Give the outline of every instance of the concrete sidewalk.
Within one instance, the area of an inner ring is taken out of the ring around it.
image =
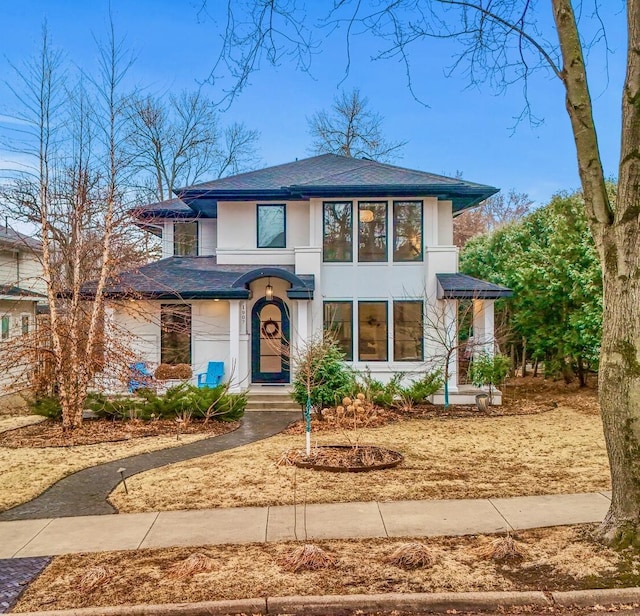
[[[230,544],[305,539],[303,506],[298,506],[296,518],[293,505],[271,507],[235,508],[185,511],[37,519],[0,522],[0,558],[13,558],[56,555],[72,553],[215,544]],[[595,522],[602,520],[610,504],[610,495],[606,493],[580,494],[468,500],[443,500],[316,504],[306,505],[306,538],[311,539],[441,536],[499,532],[538,527]]]

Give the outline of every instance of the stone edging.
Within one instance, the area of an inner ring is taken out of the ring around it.
[[[586,607],[596,605],[629,604],[640,604],[640,588],[590,590],[544,593],[540,591],[518,592],[424,593],[407,594],[395,593],[370,595],[295,596],[209,602],[86,608],[56,611],[32,612],[23,612],[22,616],[219,616],[231,614],[282,614],[305,615],[350,614],[358,610],[369,611],[444,612],[448,610],[465,611],[491,611],[518,606],[548,607],[552,605]]]

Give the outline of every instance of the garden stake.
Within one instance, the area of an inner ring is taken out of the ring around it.
[[[128,496],[128,489],[124,475],[124,473],[126,470],[126,468],[119,468],[117,472],[120,474],[122,482],[124,486],[125,492]]]
[[[306,444],[306,455],[310,457],[311,451],[311,401],[309,396],[307,399],[305,411],[305,422]]]

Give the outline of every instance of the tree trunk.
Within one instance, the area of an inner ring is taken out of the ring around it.
[[[527,360],[527,353],[526,338],[523,338],[522,343],[522,353],[521,376],[526,378],[527,374],[526,364]]]

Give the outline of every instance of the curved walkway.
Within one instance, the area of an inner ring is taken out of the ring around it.
[[[127,477],[155,468],[245,445],[268,437],[280,432],[290,423],[300,417],[299,411],[252,411],[244,415],[241,426],[235,431],[178,447],[132,456],[82,470],[60,480],[35,499],[0,514],[0,521],[21,520],[114,514],[116,510],[106,501],[107,497],[120,482],[121,477],[117,469],[126,468],[125,475]]]

